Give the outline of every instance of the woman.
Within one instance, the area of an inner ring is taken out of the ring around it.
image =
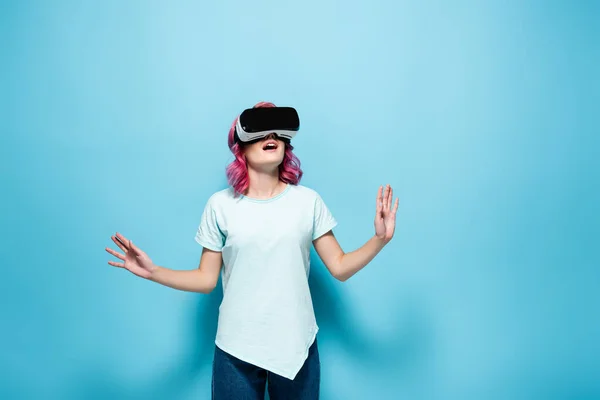
[[[392,205],[392,187],[378,188],[376,202],[375,233],[362,247],[347,254],[343,251],[332,231],[337,222],[317,192],[299,184],[302,174],[299,161],[293,153],[290,138],[278,133],[266,133],[252,140],[242,140],[237,117],[229,132],[228,145],[236,159],[226,168],[230,188],[213,193],[206,204],[195,238],[203,248],[198,270],[178,271],[155,265],[145,252],[119,233],[111,238],[124,254],[107,248],[108,252],[123,262],[108,261],[111,266],[124,268],[141,277],[176,289],[207,294],[214,289],[221,273],[223,285],[223,299],[220,307],[213,365],[212,394],[214,399],[263,399],[267,386],[271,399],[318,399],[320,383],[320,364],[316,337],[319,328],[316,324],[308,282],[311,244],[331,274],[340,281],[347,280],[370,262],[393,237],[398,200]],[[275,107],[273,103],[259,103],[249,110]]]

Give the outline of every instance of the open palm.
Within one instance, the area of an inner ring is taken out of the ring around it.
[[[374,221],[376,236],[381,239],[385,240],[386,243],[392,239],[395,231],[396,214],[398,207],[398,197],[392,207],[393,195],[393,191],[390,185],[387,184],[384,191],[382,186],[379,187],[377,195],[377,200],[375,221]]]
[[[118,233],[114,236],[110,236],[113,241],[124,253],[124,255],[107,247],[106,250],[107,252],[123,261],[124,262],[119,262],[109,261],[108,264],[117,267],[126,269],[136,275],[147,279],[151,277],[153,272],[156,268],[149,256],[121,234]]]

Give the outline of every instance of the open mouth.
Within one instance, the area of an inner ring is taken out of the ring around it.
[[[274,151],[278,148],[278,144],[277,143],[273,141],[269,141],[263,145],[263,150],[266,151]]]

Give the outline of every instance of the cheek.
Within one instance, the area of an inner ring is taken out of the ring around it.
[[[258,156],[261,149],[259,148],[255,145],[251,145],[246,148],[244,153],[247,159],[248,158],[253,159],[257,157]]]
[[[262,148],[257,147],[248,148],[246,152],[246,160],[250,161],[251,162],[259,162],[263,157],[262,152]]]
[[[247,161],[252,161],[256,159],[256,155],[254,151],[250,150],[249,150],[245,152],[245,157]]]

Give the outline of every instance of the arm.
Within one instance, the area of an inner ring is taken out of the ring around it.
[[[393,193],[391,188],[388,184],[383,195],[381,186],[378,191],[376,202],[375,231],[375,235],[368,240],[365,244],[356,250],[348,253],[344,252],[339,244],[332,231],[330,231],[313,241],[314,246],[317,253],[332,275],[337,279],[344,282],[367,265],[383,248],[388,243],[392,240],[395,229],[395,222],[398,205],[398,200],[397,198],[392,208]]]
[[[218,280],[222,264],[222,253],[203,248],[201,257],[198,269],[192,270],[176,270],[154,265],[151,275],[148,279],[153,281],[178,290],[208,294],[216,287]]]
[[[110,238],[122,250],[123,254],[106,247],[106,251],[124,262],[119,262],[109,261],[108,263],[113,266],[126,269],[139,277],[159,283],[165,286],[184,291],[197,292],[207,294],[211,292],[216,286],[222,264],[222,253],[203,248],[198,270],[175,270],[160,266],[155,265],[147,254],[122,235],[118,233]]]
[[[351,277],[363,268],[382,250],[386,243],[383,239],[374,236],[367,241],[361,248],[345,254],[331,230],[329,232],[320,237],[313,242],[316,251],[331,274],[337,279],[343,282]]]

